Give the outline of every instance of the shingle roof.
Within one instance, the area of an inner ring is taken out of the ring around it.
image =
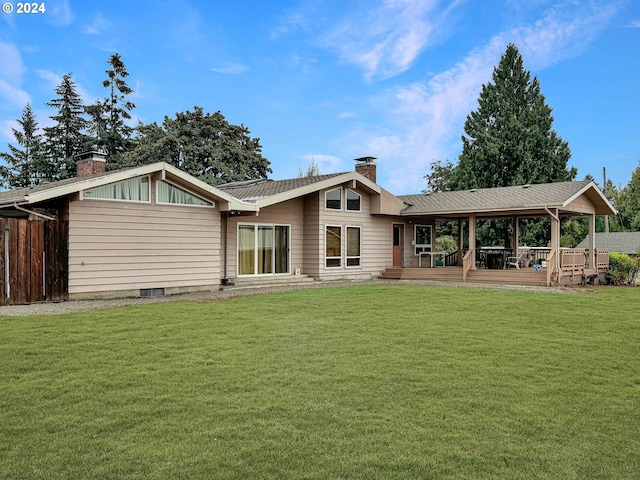
[[[30,194],[72,184],[84,181],[93,178],[97,178],[115,173],[117,171],[106,171],[108,172],[99,173],[83,177],[74,177],[58,181],[45,183],[29,187],[24,187],[6,191],[0,192],[0,201],[17,199],[15,200],[17,201]],[[120,171],[130,170],[128,169],[121,169]]]
[[[607,233],[595,233],[595,242],[596,248],[607,248],[615,252],[629,254],[638,254],[640,247],[640,232],[611,232]],[[579,248],[589,248],[589,235],[576,246]]]
[[[239,199],[246,201],[255,201],[261,198],[267,197],[299,188],[326,180],[343,174],[345,173],[335,173],[310,177],[305,177],[281,180],[273,180],[267,179],[228,183],[216,186],[221,190]]]
[[[401,213],[406,214],[450,214],[472,212],[490,212],[538,208],[542,209],[546,206],[560,206],[588,185],[591,181],[586,180],[577,182],[563,182],[544,184],[534,184],[526,186],[517,186],[431,193],[432,194],[404,195],[398,197],[410,205]]]

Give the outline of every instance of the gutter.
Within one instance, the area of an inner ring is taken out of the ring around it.
[[[16,203],[14,201],[13,207],[19,210],[30,214],[44,219],[47,220],[56,220],[56,218],[52,217],[32,211],[22,207]]]

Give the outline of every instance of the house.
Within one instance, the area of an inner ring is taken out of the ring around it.
[[[376,184],[376,165],[372,157],[357,159],[355,171],[284,180],[257,180],[232,183],[213,187],[164,162],[110,172],[105,171],[105,155],[93,151],[79,158],[77,178],[0,193],[0,226],[5,233],[1,251],[0,302],[10,303],[83,298],[158,295],[219,288],[223,285],[291,277],[321,280],[386,276],[404,278],[395,269],[441,275],[447,271],[412,267],[446,265],[443,257],[435,258],[435,221],[456,220],[468,227],[467,243],[460,239],[459,255],[445,262],[460,282],[479,269],[474,261],[475,230],[478,219],[500,217],[517,218],[533,216],[552,217],[550,271],[543,283],[559,282],[563,271],[558,247],[560,215],[588,215],[593,229],[596,215],[616,212],[593,182],[571,182],[420,195],[396,196]],[[516,226],[512,245],[519,245]],[[581,268],[589,266],[588,258]]]
[[[601,233],[595,233],[595,247],[598,248],[608,249],[613,252],[626,254],[637,259],[640,254],[640,232],[617,232]],[[588,248],[589,244],[589,236],[587,235],[577,246],[577,248]]]

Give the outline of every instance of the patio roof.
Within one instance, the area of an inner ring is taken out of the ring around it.
[[[454,191],[398,196],[410,206],[401,211],[403,215],[463,216],[473,213],[481,215],[507,215],[515,213],[527,214],[533,214],[546,212],[545,208],[558,209],[562,212],[580,212],[570,205],[582,195],[586,196],[595,207],[596,214],[601,215],[617,213],[615,209],[592,181],[584,181],[549,183],[493,188],[486,188],[458,191]]]

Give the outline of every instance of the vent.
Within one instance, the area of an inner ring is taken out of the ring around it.
[[[147,289],[140,289],[140,297],[143,298],[147,298],[164,296],[165,294],[164,288],[151,288]]]
[[[528,188],[532,186],[529,184],[525,184],[524,186],[523,184],[523,188]]]
[[[477,188],[473,188],[475,189],[471,189],[470,192],[473,193],[477,191]]]

